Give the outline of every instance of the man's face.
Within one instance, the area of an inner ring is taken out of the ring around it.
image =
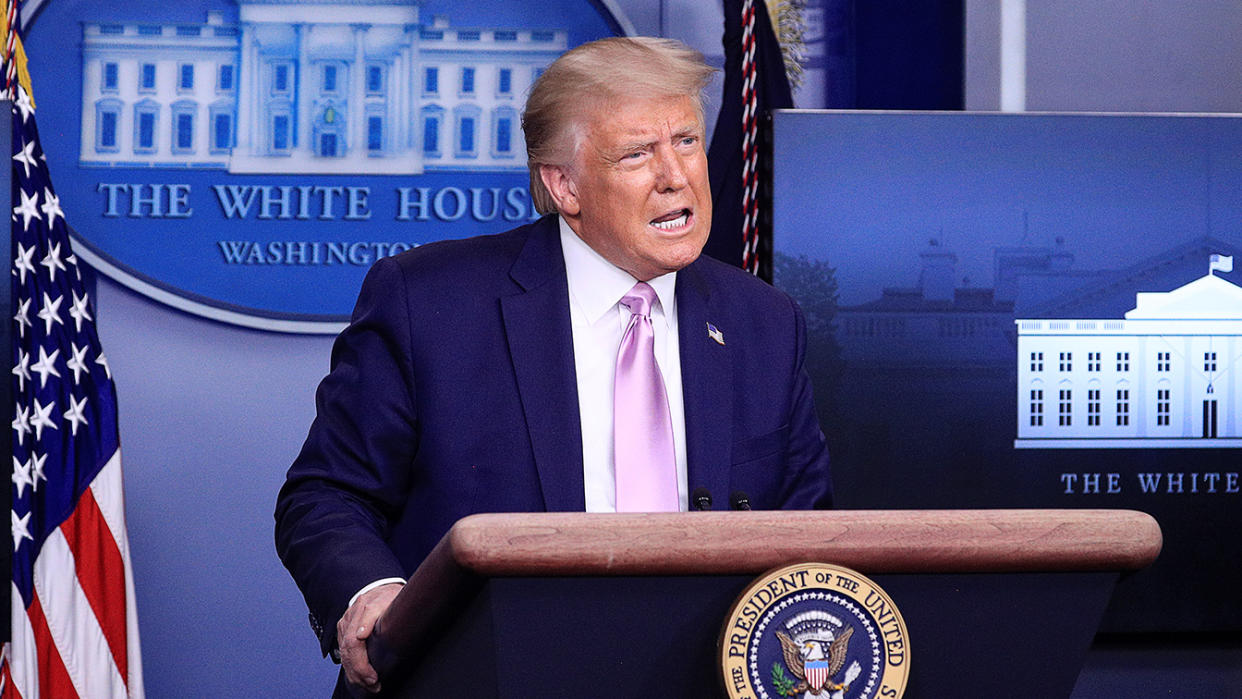
[[[588,115],[574,162],[566,168],[545,169],[543,174],[563,216],[578,236],[606,259],[642,282],[686,266],[699,257],[711,227],[711,198],[702,124],[689,97],[661,97],[600,103]]]

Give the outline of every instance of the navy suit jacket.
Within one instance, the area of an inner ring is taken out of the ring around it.
[[[585,509],[581,437],[566,276],[555,215],[502,234],[426,245],[376,263],[365,280],[350,325],[334,343],[331,370],[317,391],[317,417],[278,497],[276,539],[280,556],[304,594],[325,653],[334,646],[335,626],[352,596],[366,584],[385,577],[408,577],[455,521],[472,513],[514,511],[580,511]],[[795,303],[783,293],[737,269],[706,257],[679,271],[676,284],[689,489],[707,488],[717,509],[728,509],[730,492],[744,491],[755,509],[811,509],[831,506],[828,456],[804,366],[804,321]],[[708,335],[709,322],[723,334],[723,346]]]

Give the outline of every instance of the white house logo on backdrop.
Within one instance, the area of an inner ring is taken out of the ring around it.
[[[522,98],[537,75],[567,47],[567,32],[505,28],[454,28],[444,16],[421,25],[418,6],[375,1],[365,4],[318,5],[287,2],[239,2],[239,23],[226,22],[223,11],[208,11],[205,23],[87,23],[83,25],[81,163],[90,166],[219,168],[238,173],[420,174],[427,169],[524,170],[525,156],[517,122]]]
[[[44,2],[27,35],[36,49],[35,85],[45,145],[83,259],[123,284],[183,310],[245,326],[300,332],[334,332],[341,327],[365,271],[376,259],[436,240],[497,232],[537,218],[529,194],[520,116],[530,85],[554,59],[574,44],[631,30],[610,0],[507,0],[465,4],[433,0],[170,0],[146,5]],[[47,75],[80,76],[82,92],[53,88]]]
[[[1015,448],[1203,448],[1242,447],[1242,372],[1238,364],[1242,357],[1242,289],[1212,273],[1232,271],[1232,257],[1212,254],[1207,275],[1170,292],[1137,293],[1136,307],[1119,320],[1077,319],[1018,320],[1018,425]]]

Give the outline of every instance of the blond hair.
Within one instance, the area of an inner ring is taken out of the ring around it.
[[[536,210],[543,214],[557,211],[555,203],[539,175],[543,165],[567,166],[573,158],[581,139],[588,112],[602,101],[619,98],[690,97],[702,125],[703,113],[701,93],[715,70],[705,63],[701,54],[676,40],[650,37],[611,37],[583,44],[567,52],[550,65],[532,86],[522,118],[530,176],[530,193]]]

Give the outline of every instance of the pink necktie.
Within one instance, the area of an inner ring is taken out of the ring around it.
[[[618,512],[678,511],[679,507],[671,416],[662,375],[655,360],[653,330],[649,312],[656,298],[655,290],[644,282],[639,282],[619,301],[633,314],[620,344],[614,382],[614,445],[616,492],[616,508]]]

